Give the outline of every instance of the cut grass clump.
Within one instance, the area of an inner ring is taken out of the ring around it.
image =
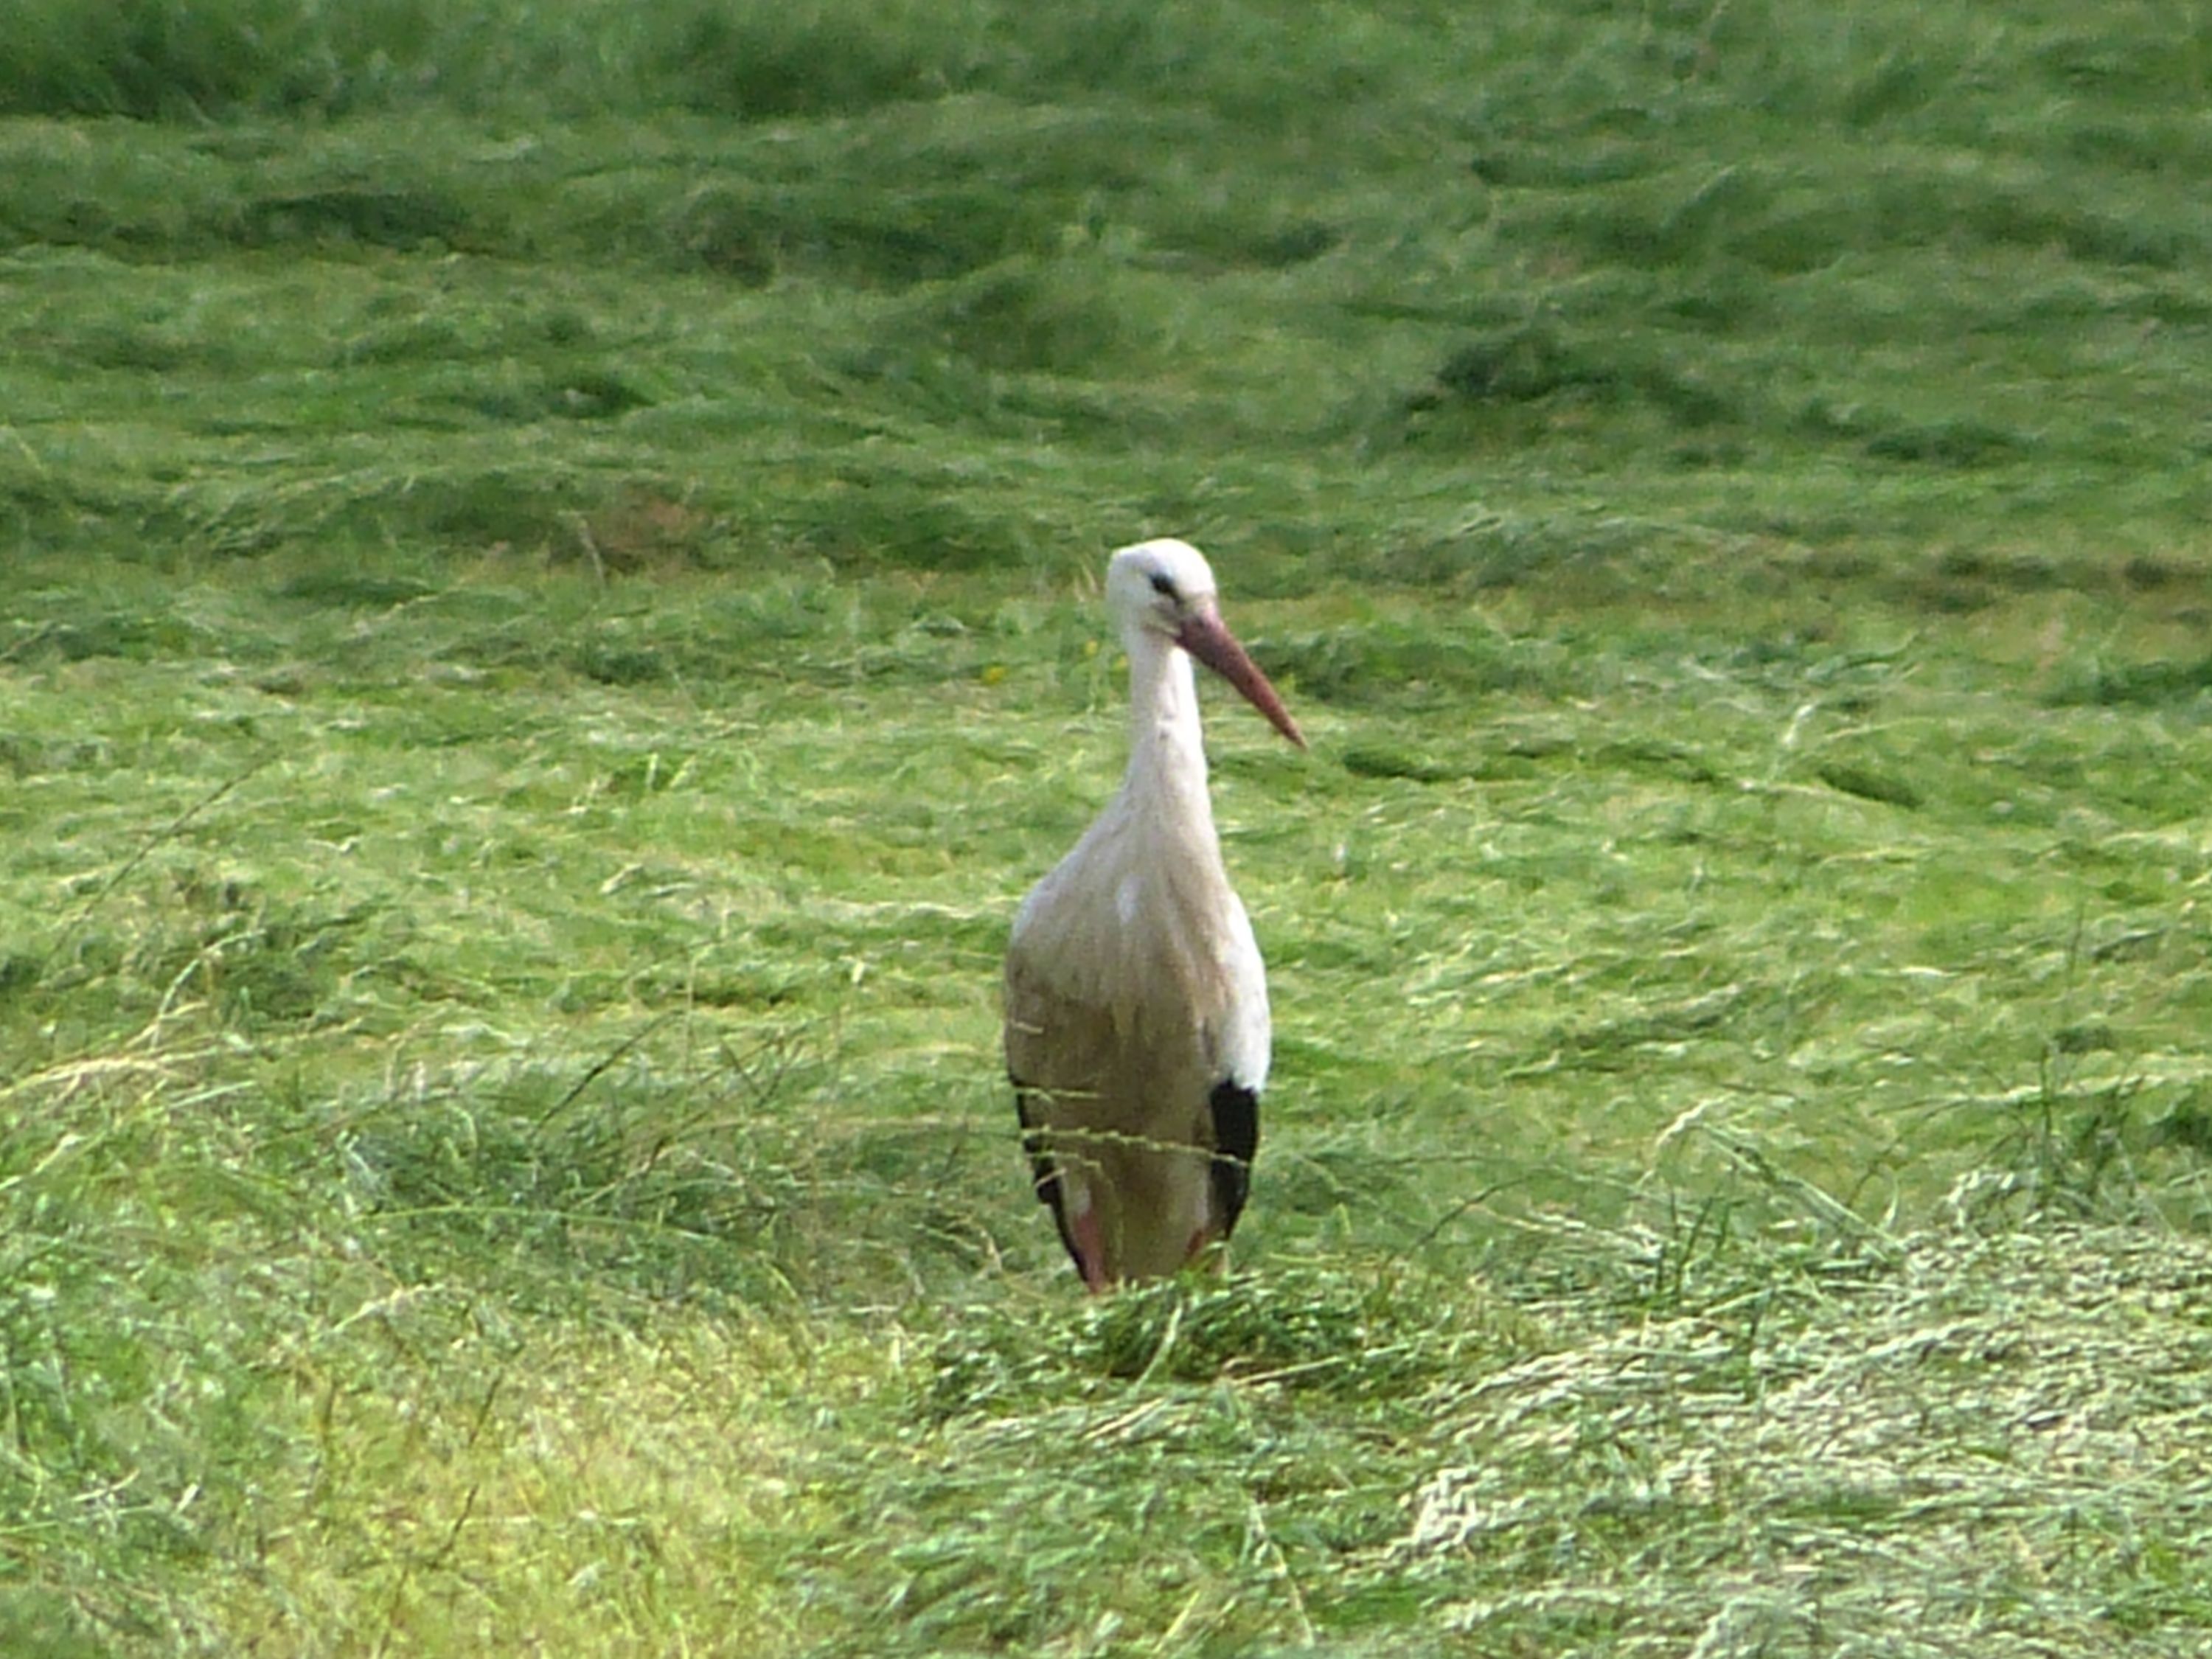
[[[1472,341],[1456,350],[1436,371],[1434,392],[1416,394],[1407,404],[1409,412],[1419,415],[1461,405],[1471,408],[1534,404],[1561,395],[1577,395],[1603,401],[1633,399],[1648,403],[1681,427],[1699,428],[1743,416],[1736,400],[1661,362],[1639,362],[1613,347],[1571,343],[1549,326],[1536,325]]]
[[[122,115],[147,120],[223,115],[264,95],[283,70],[289,49],[300,40],[303,9],[292,0],[228,0],[217,5],[195,6],[152,0],[89,9],[33,2],[14,21],[9,72],[0,82],[0,111],[82,115]]]
[[[454,9],[386,0],[334,11],[285,0],[225,0],[211,6],[144,0],[89,13],[57,0],[30,0],[0,90],[0,112],[179,120],[311,113],[326,118],[407,110],[428,104],[632,116],[671,106],[751,123],[851,115],[968,91],[994,91],[1041,100],[1095,95],[1149,102],[1167,89],[1232,120],[1279,127],[1297,104],[1320,100],[1385,102],[1407,82],[1407,48],[1431,43],[1418,20],[1401,27],[1352,8],[1321,8],[1287,38],[1267,8],[1237,3],[1210,13],[1202,24],[1121,0],[1101,0],[1049,13],[993,0],[961,5],[826,0],[770,10],[714,0],[690,0],[650,14],[596,0],[546,13],[500,0]]]
[[[1117,1396],[1116,1382],[1280,1387],[1346,1396],[1392,1397],[1451,1372],[1474,1328],[1492,1344],[1516,1340],[1513,1316],[1476,1285],[1431,1284],[1405,1273],[1357,1279],[1332,1270],[1288,1270],[1212,1278],[1200,1275],[1143,1286],[1041,1320],[1035,1310],[981,1308],[968,1312],[936,1339],[926,1401],[933,1418],[1014,1414],[1077,1395],[1103,1401]]]
[[[1025,261],[994,267],[931,297],[921,316],[904,322],[896,332],[902,337],[919,325],[951,348],[989,369],[1065,374],[1106,368],[1116,378],[1129,373],[1146,355],[1126,305],[1108,274],[1082,262],[1062,260],[1046,264]]]
[[[1740,463],[1751,442],[1770,443],[1784,432],[1823,443],[1847,442],[1875,459],[1964,469],[1996,465],[2033,453],[2036,440],[2021,430],[1973,416],[1941,416],[1923,421],[1815,396],[1787,420],[1759,398],[1741,393],[1709,364],[1717,354],[1695,336],[1580,341],[1547,322],[1501,330],[1463,343],[1438,367],[1431,382],[1404,398],[1389,430],[1395,440],[1415,445],[1472,444],[1491,448],[1530,441],[1551,428],[1583,426],[1595,417],[1654,417],[1680,441],[1670,453],[1676,460],[1703,465]],[[1692,289],[1669,301],[1668,320],[1709,325],[1716,311],[1741,319],[1724,283],[1717,297]]]
[[[1982,465],[2012,458],[2029,447],[2019,434],[1973,419],[1952,419],[1925,425],[1894,427],[1867,440],[1866,452],[1875,458],[1964,467]]]
[[[1878,769],[1852,761],[1838,759],[1820,763],[1814,770],[1817,776],[1830,787],[1858,798],[1911,810],[1922,806],[1925,795],[1908,777],[1893,770]]]
[[[461,240],[472,225],[472,216],[456,204],[429,192],[360,188],[331,188],[304,193],[259,198],[242,206],[234,234],[240,246],[251,248],[332,243],[403,250],[444,246]]]
[[[613,1285],[656,1299],[740,1304],[775,1284],[778,1232],[803,1225],[818,1200],[807,1195],[806,1156],[777,1127],[791,1108],[775,1094],[803,1077],[793,1057],[778,1049],[732,1057],[727,1072],[699,1075],[674,1088],[633,1060],[614,1055],[578,1075],[527,1070],[457,1076],[380,1103],[337,1109],[336,1150],[367,1224],[422,1277],[441,1277],[457,1262],[501,1264],[515,1297],[557,1305],[581,1287]]]
[[[2193,659],[2166,659],[2129,664],[2097,665],[2072,684],[2058,688],[2051,694],[2051,702],[2062,706],[2143,707],[2184,706],[2201,702],[2212,688],[2212,657]]]
[[[275,902],[233,878],[210,884],[192,878],[179,896],[196,922],[180,936],[159,930],[135,938],[117,971],[161,988],[164,1006],[188,999],[209,1005],[227,1024],[249,1033],[316,1018],[337,994],[341,975],[354,966],[362,936],[374,918],[373,909],[328,912],[310,905]]]
[[[890,103],[938,95],[964,76],[965,58],[981,44],[975,28],[983,11],[975,6],[951,9],[903,1],[866,9],[843,3],[769,8],[734,7],[710,0],[696,0],[664,15],[642,72],[651,83],[673,91],[689,109],[743,120],[848,113]]]
[[[1264,645],[1269,674],[1304,696],[1345,707],[1370,706],[1378,701],[1431,704],[1469,700],[1501,693],[1558,691],[1569,665],[1547,652],[1526,649],[1476,628],[1442,635],[1433,628],[1377,619],[1321,635],[1271,638]]]
[[[696,186],[670,204],[653,230],[653,240],[682,264],[695,264],[755,287],[780,276],[824,276],[897,288],[959,276],[1042,240],[1039,220],[1046,204],[991,185],[921,179],[892,204],[856,207],[842,188],[811,183],[758,184],[720,180]],[[635,210],[619,203],[610,210],[628,222]],[[619,222],[610,228],[620,236],[628,226]]]
[[[2124,1052],[2129,1045],[2112,1024],[2094,1019],[2061,1026],[2051,1032],[2033,1084],[1970,1103],[1984,1119],[1990,1145],[1983,1164],[1963,1174],[1946,1199],[1949,1208],[1991,1230],[2018,1224],[2155,1221],[2163,1214],[2172,1191],[2204,1175],[2204,1146],[2192,1132],[2197,1089],[2156,1082]]]

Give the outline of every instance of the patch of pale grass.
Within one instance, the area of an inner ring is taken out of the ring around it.
[[[778,1589],[779,1564],[811,1511],[802,1474],[819,1403],[864,1391],[880,1362],[864,1343],[823,1343],[799,1318],[754,1316],[724,1296],[712,1314],[630,1288],[653,1268],[636,1242],[676,1234],[709,1258],[717,1251],[712,1194],[672,1218],[659,1213],[703,1181],[689,1148],[641,1145],[618,1105],[606,1131],[486,1147],[441,1218],[386,1212],[353,1168],[375,1114],[355,1106],[302,1118],[231,1041],[131,1044],[32,1071],[0,1085],[0,1409],[9,1435],[0,1468],[0,1644],[13,1651],[368,1653],[483,1651],[775,1654],[798,1645],[799,1613]],[[405,1092],[375,1109],[421,1114],[424,1140],[457,1141],[455,1097]],[[560,1079],[564,1109],[596,1080],[589,1071]],[[575,1194],[577,1176],[606,1178],[606,1191]]]
[[[311,1334],[285,1360],[294,1379],[295,1433],[314,1447],[291,1488],[263,1492],[241,1528],[252,1549],[209,1612],[232,1640],[255,1649],[306,1654],[485,1651],[605,1654],[772,1654],[793,1650],[797,1621],[772,1572],[781,1535],[805,1508],[783,1402],[763,1378],[793,1358],[772,1334],[698,1321],[662,1321],[633,1332],[496,1329],[495,1309],[465,1308],[428,1342],[404,1304],[441,1299],[436,1287],[416,1287],[355,1310],[331,1334]]]
[[[896,1380],[875,1405],[876,1433],[830,1453],[822,1467],[844,1522],[821,1528],[793,1565],[799,1593],[867,1626],[871,1652],[921,1655],[990,1650],[1224,1654],[1309,1647],[1345,1618],[1340,1571],[1351,1547],[1378,1540],[1396,1513],[1405,1404],[1486,1352],[1528,1352],[1529,1328],[1486,1286],[1333,1262],[1137,1286],[1109,1297],[1040,1297],[1018,1285],[997,1302],[908,1312],[904,1322],[917,1338],[893,1348]]]
[[[1758,1283],[1702,1311],[1603,1322],[1553,1350],[1431,1394],[1442,1455],[1410,1498],[1406,1529],[1373,1571],[1419,1581],[1451,1627],[1620,1653],[2197,1654],[2212,1632],[2212,1601],[2196,1568],[2212,1539],[2212,1331],[2203,1314],[2212,1249],[2199,1238],[2104,1229],[1913,1237],[1889,1265],[1830,1285]]]

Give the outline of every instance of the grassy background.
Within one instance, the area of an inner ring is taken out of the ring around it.
[[[2208,927],[2212,436],[2205,423],[2212,35],[2191,4],[1572,4],[1510,18],[1460,5],[564,4],[21,3],[0,84],[0,1648],[28,1656],[125,1653],[2197,1653],[2208,1632]],[[996,963],[1012,907],[1115,785],[1121,679],[1093,603],[1103,551],[1149,533],[1191,536],[1315,743],[1301,758],[1224,705],[1212,730],[1219,817],[1271,963],[1279,1036],[1265,1156],[1232,1279],[1083,1301],[1024,1184],[995,1055]]]

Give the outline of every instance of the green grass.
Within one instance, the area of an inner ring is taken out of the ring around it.
[[[1442,1654],[2196,1653],[2205,1643],[2208,921],[2208,240],[2201,210],[2212,40],[2191,6],[1456,6],[386,5],[21,5],[0,81],[0,1646],[10,1653]],[[1084,1299],[1024,1182],[996,1056],[997,964],[1012,908],[1115,786],[1122,678],[1095,604],[1104,551],[1147,533],[1191,536],[1314,743],[1303,757],[1214,698],[1217,812],[1271,964],[1278,1054],[1255,1195],[1231,1278]]]

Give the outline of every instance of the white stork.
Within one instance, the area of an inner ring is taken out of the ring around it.
[[[1104,593],[1131,665],[1131,754],[1121,788],[1066,857],[1028,894],[1013,922],[1006,971],[1005,1050],[1036,1186],[1086,1286],[1097,1292],[1122,1279],[1170,1274],[1231,1235],[1246,1199],[1271,1046],[1264,966],[1245,910],[1230,884],[1212,823],[1192,658],[1220,673],[1296,745],[1305,742],[1274,689],[1219,618],[1212,571],[1194,547],[1165,538],[1124,548],[1111,556]]]

